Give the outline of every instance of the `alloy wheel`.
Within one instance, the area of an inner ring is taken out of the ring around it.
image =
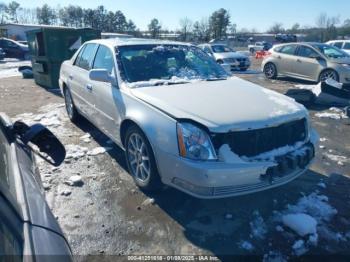
[[[140,180],[144,182],[145,181],[150,178],[151,172],[151,166],[149,154],[146,144],[144,140],[139,134],[135,133],[134,133],[130,135],[128,142],[128,159],[131,169],[132,174],[135,178]]]
[[[331,70],[327,70],[323,72],[320,77],[320,81],[323,82],[327,80],[328,79],[332,79],[337,81],[338,79],[337,73],[335,71]]]
[[[274,77],[275,73],[275,69],[274,65],[270,64],[267,64],[265,67],[265,71],[264,69],[265,75],[269,78],[270,78]]]
[[[72,99],[70,92],[66,89],[65,96],[65,100],[66,110],[69,117],[71,120],[73,117],[74,111],[74,107]]]

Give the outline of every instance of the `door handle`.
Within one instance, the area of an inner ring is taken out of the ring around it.
[[[299,59],[295,60],[300,63],[303,62]]]
[[[69,75],[69,79],[72,80],[73,79],[73,75]]]
[[[278,59],[281,59],[281,56],[277,56]]]
[[[87,90],[92,91],[92,89],[93,89],[91,84],[87,84],[86,87]]]

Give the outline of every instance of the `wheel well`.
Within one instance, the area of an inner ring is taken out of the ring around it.
[[[143,133],[143,131],[142,130],[137,123],[129,119],[127,119],[123,121],[120,128],[120,138],[123,145],[124,147],[125,145],[125,141],[126,131],[127,131],[129,127],[134,126],[138,127]]]

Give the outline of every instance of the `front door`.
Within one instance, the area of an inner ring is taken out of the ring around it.
[[[304,78],[312,81],[317,80],[318,76],[318,72],[320,72],[320,68],[322,67],[322,62],[325,62],[316,58],[321,57],[321,55],[311,48],[307,46],[302,45],[298,48],[297,55],[295,58],[296,63],[294,63],[294,67],[293,70],[298,77]]]
[[[96,118],[98,127],[106,134],[114,139],[118,141],[119,139],[120,112],[121,108],[118,108],[122,105],[121,100],[121,94],[119,88],[111,83],[107,82],[92,81],[91,83],[93,91],[94,99],[96,110],[97,118]],[[100,45],[97,51],[95,59],[93,65],[93,69],[106,69],[113,78],[116,74],[114,59],[112,50],[106,46]]]

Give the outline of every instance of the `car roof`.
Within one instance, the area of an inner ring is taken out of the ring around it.
[[[141,45],[176,45],[193,46],[192,44],[174,41],[161,40],[153,39],[132,38],[131,38],[112,38],[108,39],[100,39],[92,40],[85,43],[89,43],[102,44],[112,47],[124,46]]]

